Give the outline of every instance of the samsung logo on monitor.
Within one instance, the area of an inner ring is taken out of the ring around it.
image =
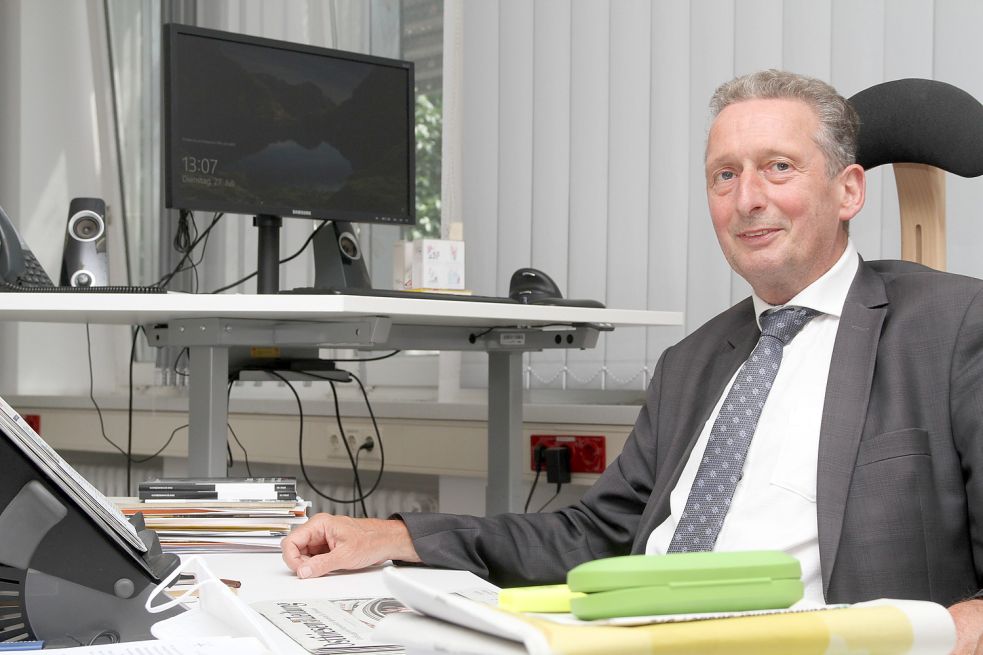
[[[311,216],[312,212],[308,210],[290,210],[293,215],[307,216]]]

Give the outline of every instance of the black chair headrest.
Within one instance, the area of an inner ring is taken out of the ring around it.
[[[983,105],[968,93],[950,84],[933,80],[910,78],[878,84],[858,93],[849,99],[860,116],[861,123],[858,140],[857,163],[868,169],[884,164],[898,162],[929,164],[964,177],[983,176]]]

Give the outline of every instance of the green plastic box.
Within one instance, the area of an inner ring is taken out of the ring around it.
[[[632,616],[740,611],[787,608],[802,598],[801,566],[797,559],[781,551],[741,551],[737,552],[703,552],[662,555],[634,555],[601,559],[579,565],[568,573],[567,582],[571,591],[587,594],[571,600],[571,612],[582,620]]]

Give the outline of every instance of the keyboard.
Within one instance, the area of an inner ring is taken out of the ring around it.
[[[331,288],[300,287],[292,289],[279,291],[282,294],[337,295],[394,298],[500,303],[509,304],[525,304],[511,298],[492,296],[470,295],[450,293],[409,291],[378,289],[339,289]],[[538,298],[528,305],[597,308],[605,308],[604,304],[596,300],[582,299],[548,298]]]
[[[510,304],[520,304],[516,301],[507,297],[472,295],[450,293],[409,291],[378,289],[342,289],[307,287],[300,287],[292,289],[279,291],[282,294],[336,295],[395,298],[440,300],[503,303]]]

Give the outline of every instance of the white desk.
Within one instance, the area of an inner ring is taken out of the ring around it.
[[[488,481],[485,510],[490,514],[522,510],[523,498],[521,481],[527,454],[522,439],[522,353],[546,348],[593,348],[600,332],[622,326],[681,325],[682,313],[674,312],[521,305],[517,304],[329,295],[252,295],[0,293],[0,318],[13,321],[144,325],[150,345],[189,347],[191,376],[189,383],[189,476],[225,476],[225,451],[228,411],[226,391],[230,348],[256,346],[321,346],[372,350],[407,349],[483,351],[489,354],[488,415]]]

